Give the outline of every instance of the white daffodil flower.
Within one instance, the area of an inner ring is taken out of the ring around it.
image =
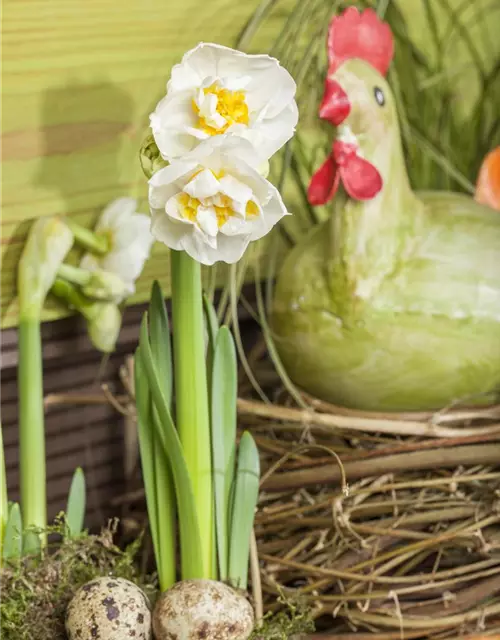
[[[155,141],[164,159],[169,161],[182,156],[197,146],[203,140],[222,134],[234,134],[249,140],[258,152],[260,165],[267,160],[292,137],[298,120],[298,110],[295,100],[296,84],[287,70],[280,66],[277,60],[266,55],[250,55],[219,45],[202,43],[185,54],[180,64],[173,67],[166,94],[150,117],[151,127]]]
[[[135,282],[141,274],[145,263],[149,256],[154,239],[151,234],[151,221],[148,215],[137,213],[137,201],[132,198],[119,198],[108,205],[103,212],[94,230],[98,234],[107,236],[110,244],[110,249],[103,257],[87,252],[83,257],[80,263],[80,268],[92,271],[106,271],[119,277],[124,283],[125,297],[134,293],[135,289]]]
[[[152,233],[155,238],[175,250],[184,250],[194,259],[205,265],[211,265],[218,261],[233,263],[239,260],[250,242],[262,238],[287,212],[278,190],[256,170],[258,154],[247,140],[233,136],[218,136],[201,143],[195,150],[154,174],[149,182],[149,199],[152,216]]]

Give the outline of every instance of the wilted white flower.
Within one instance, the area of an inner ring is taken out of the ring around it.
[[[126,295],[134,294],[135,288],[135,282],[141,274],[145,262],[149,256],[154,239],[151,234],[150,227],[151,222],[148,215],[137,213],[137,201],[132,198],[119,198],[108,205],[102,214],[95,228],[95,232],[108,237],[110,249],[104,256],[98,256],[91,253],[86,253],[81,260],[80,267],[92,271],[102,270],[116,275],[124,282]]]
[[[184,250],[193,258],[207,266],[219,261],[233,263],[240,259],[249,243],[266,235],[271,229],[287,212],[278,190],[254,168],[258,163],[257,153],[247,140],[233,136],[218,136],[205,141],[190,153],[154,174],[149,182],[149,199],[152,216],[152,232],[155,238],[175,250]]]
[[[184,155],[205,139],[222,134],[235,134],[249,140],[257,150],[261,162],[268,159],[291,138],[298,120],[298,112],[295,98],[296,85],[290,74],[281,66],[277,60],[266,55],[250,55],[219,45],[202,43],[185,54],[180,64],[173,67],[166,94],[150,117],[153,136],[163,157],[168,160]]]

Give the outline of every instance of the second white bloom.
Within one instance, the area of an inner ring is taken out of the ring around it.
[[[243,139],[232,136],[217,136],[200,144],[194,151],[157,172],[149,181],[149,199],[152,216],[152,233],[155,238],[175,250],[183,250],[194,259],[206,265],[211,265],[218,261],[233,263],[239,260],[250,242],[262,238],[287,212],[280,195],[276,188],[259,174],[253,167],[258,165],[259,157],[250,143]]]

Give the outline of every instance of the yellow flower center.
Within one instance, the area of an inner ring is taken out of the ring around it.
[[[200,200],[196,198],[193,198],[183,191],[179,196],[178,201],[182,208],[182,213],[183,217],[191,221],[191,222],[195,222],[198,208],[201,204]]]
[[[216,109],[217,113],[225,119],[225,124],[220,127],[216,127],[208,123],[206,118],[200,115],[200,109],[197,103],[193,100],[193,108],[195,112],[199,117],[198,126],[206,133],[210,135],[216,135],[224,133],[230,126],[237,123],[248,125],[249,121],[248,107],[245,100],[245,91],[231,91],[220,87],[215,83],[203,90],[205,95],[212,94],[217,97],[217,102]]]
[[[182,192],[178,197],[178,202],[181,208],[181,213],[184,218],[192,222],[196,223],[198,210],[198,206],[207,206],[207,203],[203,203],[200,199],[192,197],[187,192]],[[222,227],[230,218],[238,215],[232,207],[232,199],[225,195],[219,193],[218,205],[208,204],[215,210],[218,228]],[[246,205],[245,212],[247,217],[255,217],[259,215],[259,209],[255,201],[249,200]],[[223,171],[217,173],[212,171],[213,175],[219,180],[224,175]],[[194,174],[190,181],[191,182],[202,169]]]

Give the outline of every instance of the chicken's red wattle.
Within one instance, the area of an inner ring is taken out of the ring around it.
[[[348,195],[352,198],[358,200],[366,200],[371,199],[379,193],[383,185],[382,177],[378,171],[373,165],[358,154],[358,148],[355,144],[336,140],[333,145],[332,152],[320,168],[312,177],[308,190],[308,200],[313,205],[323,205],[330,201],[334,196],[341,180]]]

